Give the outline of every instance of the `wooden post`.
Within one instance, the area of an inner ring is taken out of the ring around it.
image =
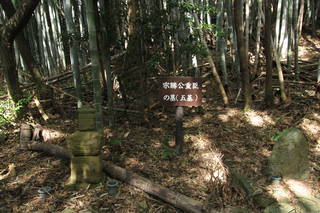
[[[184,142],[184,137],[183,124],[183,120],[184,110],[182,106],[178,106],[176,109],[175,120],[176,118],[176,124],[175,141],[175,145],[180,155],[182,152],[182,150]]]
[[[183,119],[184,111],[183,106],[201,106],[202,102],[202,84],[203,80],[199,78],[189,77],[165,77],[160,80],[161,84],[160,95],[160,100],[164,106],[176,106],[176,111],[175,118],[176,122],[175,141],[175,149],[180,155],[182,152],[184,142]]]

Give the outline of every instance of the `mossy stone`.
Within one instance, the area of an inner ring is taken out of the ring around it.
[[[309,145],[306,138],[300,130],[296,128],[290,128],[283,131],[273,148],[272,153],[268,160],[269,170],[270,175],[275,176],[281,176],[283,177],[301,179],[308,178],[310,172],[309,161]]]
[[[99,183],[103,181],[104,176],[102,168],[102,161],[100,156],[81,156],[77,157],[72,157],[71,162],[71,175],[68,182],[68,185],[76,184],[81,183],[90,183],[94,184]]]
[[[95,119],[83,119],[79,120],[79,130],[82,131],[92,131],[96,129],[96,123]]]
[[[96,118],[95,112],[92,112],[88,113],[81,113],[78,115],[78,119],[80,120],[85,119],[90,119],[95,120]]]
[[[96,114],[95,109],[92,108],[88,106],[84,106],[80,109],[79,110],[78,118],[79,120],[79,130],[82,131],[86,131],[95,130],[96,128]]]
[[[78,131],[67,137],[67,143],[68,149],[72,155],[77,156],[95,156],[100,154],[101,146],[101,141],[102,137],[101,133],[100,133],[96,131],[88,131],[82,132]]]
[[[306,212],[320,212],[320,199],[314,198],[316,197],[311,196],[303,195],[305,196],[300,196],[296,198],[298,200],[297,204],[301,210],[301,211]]]
[[[287,203],[281,203],[279,204],[274,204],[270,206],[269,206],[262,212],[265,213],[286,213],[295,211],[295,207],[294,207]]]

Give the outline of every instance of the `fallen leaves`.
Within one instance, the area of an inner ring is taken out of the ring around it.
[[[0,181],[6,179],[10,177],[12,177],[16,175],[15,166],[15,164],[11,163],[10,165],[9,163],[8,169],[4,170],[3,169],[0,173]]]

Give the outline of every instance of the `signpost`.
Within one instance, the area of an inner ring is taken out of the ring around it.
[[[166,78],[162,78],[161,81],[161,86],[160,95],[162,104],[168,106],[200,106],[202,103],[202,95],[201,80],[200,78],[186,77],[168,77]]]
[[[184,142],[183,121],[183,117],[184,113],[183,110],[183,106],[200,106],[202,103],[202,82],[201,78],[185,77],[167,77],[161,79],[160,99],[162,104],[166,106],[176,106],[176,113],[175,118],[176,120],[175,145],[180,154],[182,151],[182,147]]]

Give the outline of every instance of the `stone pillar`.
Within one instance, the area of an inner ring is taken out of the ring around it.
[[[82,131],[95,131],[96,129],[96,114],[95,109],[91,108],[87,106],[83,106],[80,110],[79,108],[78,118],[79,124],[79,130]]]
[[[71,174],[69,179],[67,185],[83,184],[94,184],[98,183],[102,181],[104,177],[102,169],[102,162],[100,154],[102,145],[101,142],[102,136],[100,132],[96,130],[95,117],[95,110],[91,108],[85,106],[79,110],[79,130],[68,137],[67,136],[68,151],[72,154],[71,163]]]
[[[28,143],[30,143],[31,138],[32,140],[33,129],[31,125],[29,124],[22,124],[20,128],[20,149],[25,150],[27,150]]]

